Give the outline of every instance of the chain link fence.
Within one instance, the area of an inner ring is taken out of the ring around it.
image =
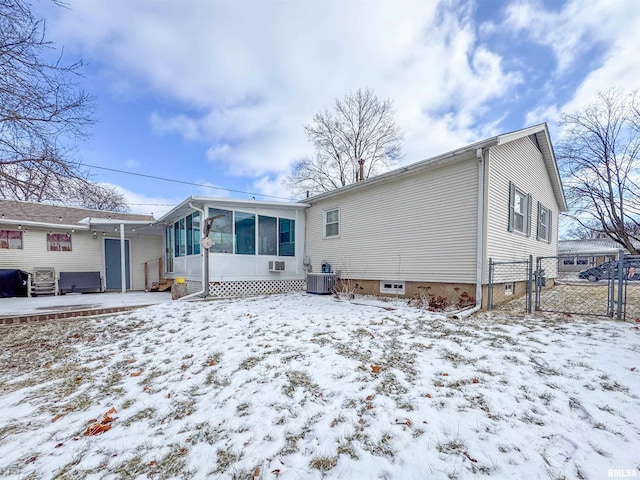
[[[525,308],[526,312],[531,312],[532,264],[533,266],[533,260],[531,256],[529,259],[521,261],[496,262],[491,259],[489,261],[488,296],[487,302],[489,311],[511,300],[525,296]]]
[[[491,310],[511,300],[524,297],[524,310],[529,313],[533,310],[537,311],[592,316],[605,316],[620,319],[640,319],[640,256],[628,256],[624,252],[594,252],[548,257],[539,257],[521,261],[499,262],[489,261],[488,309]]]
[[[535,292],[535,310],[537,311],[594,316],[612,316],[614,296],[613,282],[614,278],[613,267],[616,255],[595,253],[582,254],[579,258],[584,259],[580,264],[571,264],[570,260],[577,259],[575,255],[571,256],[537,257],[536,262],[536,270],[537,278]]]

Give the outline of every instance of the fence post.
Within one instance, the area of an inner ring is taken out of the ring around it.
[[[622,317],[623,295],[623,291],[625,279],[624,277],[625,255],[624,251],[622,249],[619,251],[618,260],[618,296],[616,314],[616,319],[621,321]]]
[[[533,256],[529,254],[528,267],[528,278],[527,285],[526,308],[526,313],[532,313],[532,297],[533,287],[532,289],[533,283]]]
[[[487,310],[491,310],[492,308],[492,304],[493,282],[493,262],[492,258],[489,258],[488,284],[487,299]]]

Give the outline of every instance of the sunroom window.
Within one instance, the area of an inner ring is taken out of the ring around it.
[[[233,215],[232,211],[213,208],[209,208],[209,217],[213,217],[219,215],[223,215],[222,217],[218,218],[214,221],[210,231],[209,236],[215,243],[210,249],[210,252],[215,253],[233,253]]]

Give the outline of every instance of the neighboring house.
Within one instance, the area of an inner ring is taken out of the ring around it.
[[[559,260],[558,269],[562,272],[579,272],[603,263],[611,259],[611,257],[617,255],[619,251],[624,249],[620,244],[610,239],[601,238],[599,239],[564,240],[558,241],[558,254],[564,257]]]
[[[17,269],[30,272],[40,268],[54,268],[58,278],[61,272],[98,272],[102,283],[102,290],[145,290],[145,263],[151,263],[150,273],[158,280],[158,262],[162,255],[161,230],[152,216],[101,211],[11,200],[0,200],[0,269]],[[124,240],[124,254],[125,286],[122,281],[122,271],[121,240]]]
[[[305,210],[309,205],[302,203],[285,203],[220,199],[193,196],[188,198],[160,219],[165,226],[164,237],[166,278],[185,278],[189,295],[206,291],[206,296],[221,297],[303,290],[305,286],[304,248],[305,230]],[[205,235],[209,227],[208,241],[212,243],[207,257],[200,241]],[[208,289],[203,288],[203,283],[208,283]],[[208,271],[208,282],[205,280]]]
[[[490,138],[442,155],[304,200],[308,203],[305,251],[313,272],[320,272],[322,263],[329,263],[342,279],[350,279],[351,289],[357,283],[357,293],[380,294],[395,293],[412,297],[426,292],[455,301],[464,292],[479,301],[488,281],[488,258],[498,262],[526,260],[529,256],[552,256],[557,254],[558,215],[567,208],[547,125],[542,124]],[[505,294],[522,293],[525,285],[524,278],[503,278]],[[548,278],[554,278],[557,272],[547,272]]]

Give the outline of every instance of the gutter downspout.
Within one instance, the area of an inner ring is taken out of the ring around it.
[[[454,314],[453,318],[458,319],[462,319],[467,317],[480,310],[482,306],[482,290],[483,272],[484,232],[484,153],[482,148],[476,149],[476,155],[478,162],[478,181],[477,216],[478,220],[477,227],[477,241],[476,264],[476,305],[471,308]]]
[[[208,276],[208,268],[205,268],[205,261],[208,261],[208,255],[205,255],[203,251],[202,252],[203,247],[201,247],[202,263],[202,289],[199,291],[185,296],[178,299],[180,301],[188,300],[194,297],[203,295],[203,293],[206,298],[205,290],[206,291],[208,284],[206,276]],[[202,220],[204,220],[205,216],[204,208],[200,209],[196,207],[190,202],[188,205],[190,209],[191,208],[200,212]],[[202,223],[201,226],[202,229]]]

